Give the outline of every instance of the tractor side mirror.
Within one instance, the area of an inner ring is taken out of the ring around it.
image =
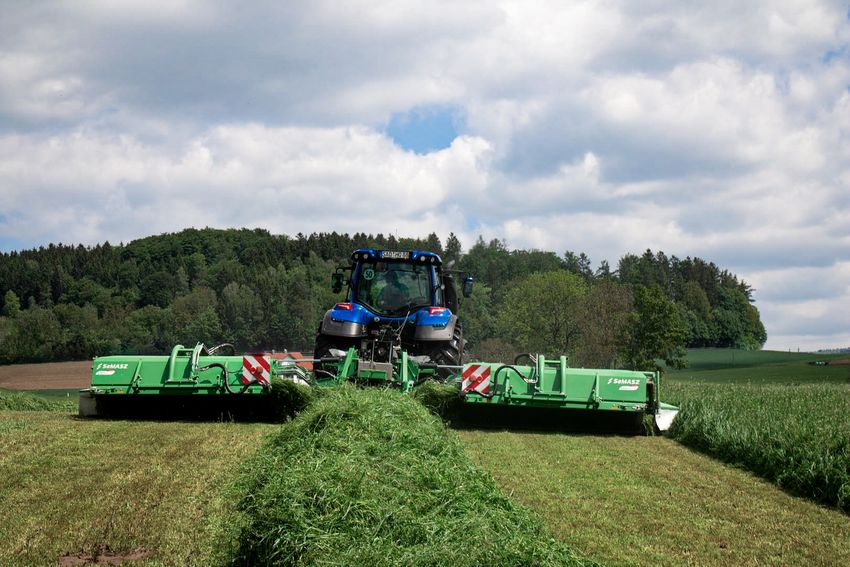
[[[340,293],[344,285],[344,274],[340,273],[341,272],[337,272],[332,274],[332,289],[333,293]]]
[[[473,276],[467,275],[464,279],[462,283],[462,293],[465,298],[471,297],[473,292]]]

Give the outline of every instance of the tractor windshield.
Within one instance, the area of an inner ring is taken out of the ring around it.
[[[431,305],[431,266],[400,262],[380,262],[361,264],[355,295],[356,301],[377,313],[385,315],[402,315],[419,307]]]

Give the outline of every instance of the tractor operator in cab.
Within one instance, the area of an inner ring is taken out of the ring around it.
[[[403,307],[408,303],[409,291],[407,287],[399,281],[397,270],[389,270],[386,274],[386,278],[387,282],[385,286],[379,293],[377,299],[377,306],[382,309],[397,309]]]

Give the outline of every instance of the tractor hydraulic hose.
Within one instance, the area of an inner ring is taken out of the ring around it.
[[[514,365],[518,365],[520,360],[522,360],[526,356],[533,365],[537,365],[537,356],[531,353],[519,353],[514,359]]]
[[[222,380],[226,389],[228,393],[236,395],[244,393],[250,385],[245,385],[239,390],[233,389],[229,382],[229,374],[226,368],[223,364],[219,363],[213,363],[203,367],[198,368],[198,372],[203,371],[213,368],[220,368],[222,372]]]
[[[231,352],[235,354],[235,348],[233,344],[227,343],[222,343],[207,350],[207,355],[213,355],[218,351],[223,348],[230,348]]]
[[[502,365],[495,371],[494,376],[494,383],[497,381],[499,373],[506,369],[514,371],[523,381],[530,385],[535,385],[539,383],[539,378],[528,378],[513,365]]]

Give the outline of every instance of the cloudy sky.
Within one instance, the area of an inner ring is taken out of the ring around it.
[[[253,2],[224,7],[194,0],[76,0],[69,2],[5,0],[0,19],[0,251],[48,244],[118,242],[186,227],[263,227],[275,233],[326,231],[458,235],[468,247],[479,236],[504,238],[510,247],[586,252],[595,263],[650,248],[681,256],[701,256],[731,270],[751,283],[769,335],[767,348],[786,349],[850,346],[850,15],[845,1],[788,0],[772,2],[492,1]]]

